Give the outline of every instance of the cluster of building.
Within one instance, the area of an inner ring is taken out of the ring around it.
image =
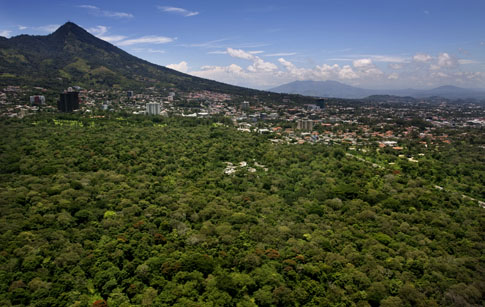
[[[422,145],[453,142],[447,135],[437,133],[436,129],[447,127],[470,127],[485,126],[485,108],[481,105],[471,103],[459,104],[423,100],[418,103],[408,102],[371,102],[315,99],[313,104],[298,105],[292,102],[290,97],[282,97],[281,101],[265,101],[263,97],[254,96],[244,97],[209,91],[182,92],[174,88],[163,89],[147,88],[140,92],[115,89],[105,90],[89,90],[78,87],[72,87],[63,92],[46,96],[46,90],[41,88],[26,89],[19,87],[11,86],[0,90],[0,110],[3,116],[20,117],[42,110],[72,112],[120,111],[157,116],[211,117],[215,115],[229,117],[241,131],[268,134],[274,142],[293,143],[322,143],[327,144],[340,143],[355,146],[374,142],[384,149],[402,150],[403,146],[401,141],[412,137],[421,139]],[[49,100],[54,100],[57,95],[57,109]]]

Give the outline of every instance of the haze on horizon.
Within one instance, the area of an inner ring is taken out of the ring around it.
[[[485,88],[485,18],[485,2],[476,0],[454,1],[287,1],[247,1],[240,3],[229,1],[145,1],[135,4],[131,1],[58,1],[40,2],[31,0],[19,2],[0,0],[0,36],[10,37],[22,34],[45,35],[54,31],[66,21],[73,21],[101,39],[105,40],[140,58],[190,74],[231,84],[261,89],[266,89],[296,80],[333,80],[360,87],[379,89],[416,88],[429,88],[448,84],[468,88]]]

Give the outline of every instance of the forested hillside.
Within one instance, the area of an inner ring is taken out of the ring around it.
[[[72,22],[68,22],[54,32],[46,36],[21,35],[7,39],[0,40],[0,86],[19,84],[43,87],[60,90],[73,85],[77,85],[91,89],[100,89],[115,88],[129,90],[135,90],[153,86],[158,89],[174,87],[182,91],[199,90],[209,90],[237,94],[253,95],[259,93],[259,91],[230,85],[189,75],[158,65],[153,64],[129,54],[113,45],[94,36]]]
[[[134,117],[89,118],[78,115],[41,115],[18,120],[2,120],[0,146],[0,306],[106,306],[211,306],[483,306],[485,290],[484,241],[485,209],[457,194],[433,188],[432,184],[407,173],[377,168],[346,155],[343,147],[318,145],[275,145],[263,135],[239,132],[223,119],[198,119]]]

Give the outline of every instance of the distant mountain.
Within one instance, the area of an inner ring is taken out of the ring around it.
[[[279,86],[269,90],[279,93],[301,94],[302,95],[324,97],[349,98],[349,99],[356,98],[363,98],[372,95],[380,94],[378,91],[369,90],[351,86],[335,81],[295,81],[290,83]]]
[[[304,95],[322,97],[351,98],[363,98],[374,95],[384,95],[407,96],[418,98],[437,96],[450,99],[470,98],[475,99],[485,99],[485,90],[469,89],[461,88],[454,86],[442,86],[437,88],[426,90],[407,89],[399,90],[377,90],[365,89],[351,86],[335,81],[296,81],[276,87],[269,90],[279,93],[299,94]]]
[[[133,56],[111,44],[92,35],[82,28],[71,22],[67,22],[53,33],[46,36],[21,35],[7,39],[0,36],[0,85],[31,85],[52,88],[64,88],[71,85],[77,85],[87,88],[100,88],[117,87],[121,89],[134,89],[154,86],[160,88],[168,88],[173,87],[183,90],[199,90],[203,89],[235,94],[245,94],[249,95],[261,92],[192,76],[161,66],[153,64]]]
[[[424,90],[418,91],[414,94],[414,97],[420,98],[424,97],[437,96],[453,99],[468,98],[485,99],[485,90],[467,89],[449,85],[443,86],[428,90]]]

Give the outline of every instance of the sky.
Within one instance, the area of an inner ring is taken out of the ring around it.
[[[190,74],[231,84],[260,89],[266,89],[297,80],[333,80],[360,87],[378,89],[425,88],[449,85],[471,88],[485,88],[485,0],[419,0],[365,0],[288,0],[270,1],[266,0],[224,1],[201,0],[197,1],[180,0],[166,1],[141,0],[137,1],[111,0],[48,0],[0,0],[0,36],[10,37],[22,34],[47,35],[68,21],[74,22],[96,36],[140,58]]]

